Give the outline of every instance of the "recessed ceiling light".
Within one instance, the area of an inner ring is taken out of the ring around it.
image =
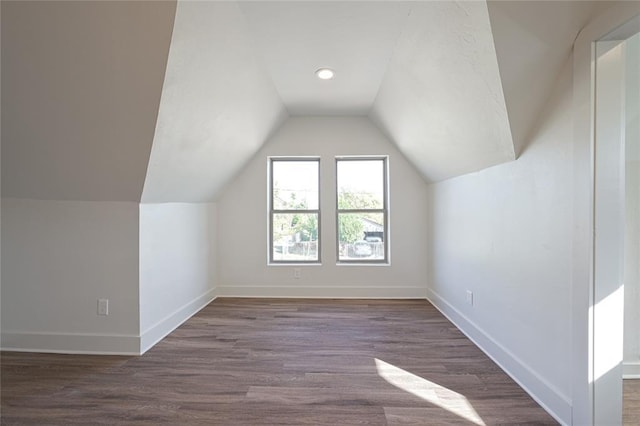
[[[333,78],[335,74],[333,70],[328,68],[321,68],[315,71],[315,73],[318,78],[324,80],[328,80]]]

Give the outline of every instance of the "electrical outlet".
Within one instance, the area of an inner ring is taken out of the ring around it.
[[[107,299],[98,299],[98,303],[97,314],[100,315],[105,316],[109,315],[109,300]]]
[[[473,306],[473,292],[469,290],[467,290],[466,293],[466,301],[469,305]]]
[[[301,269],[299,268],[294,268],[293,271],[293,275],[294,279],[300,279],[301,277]]]

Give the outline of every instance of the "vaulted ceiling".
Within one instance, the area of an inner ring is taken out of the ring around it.
[[[167,2],[63,2],[1,1],[1,29],[2,197],[42,199],[105,201],[140,201],[152,143],[167,61],[176,4]]]
[[[418,169],[427,182],[435,182],[515,159],[527,144],[562,65],[568,60],[574,39],[600,4],[589,2],[485,1],[385,1],[379,2],[306,1],[181,1],[176,2],[2,2],[2,197],[159,202],[215,200],[225,186],[290,115],[367,115]],[[335,69],[336,77],[329,81],[318,81],[313,72],[323,65]]]

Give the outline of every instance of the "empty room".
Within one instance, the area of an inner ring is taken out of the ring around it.
[[[5,1],[1,1],[1,271],[0,275],[1,389],[0,423],[10,425],[162,424],[181,425],[465,425],[546,424],[610,426],[640,424],[640,1]]]

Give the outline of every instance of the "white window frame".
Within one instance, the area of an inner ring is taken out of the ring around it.
[[[296,157],[270,156],[268,159],[268,177],[267,181],[268,203],[268,265],[307,264],[321,264],[321,165],[321,161],[320,157]],[[273,166],[274,162],[316,162],[318,165],[318,209],[296,209],[292,210],[284,209],[274,209]],[[317,260],[293,260],[289,259],[283,260],[277,260],[273,258],[274,250],[273,231],[273,219],[275,214],[297,214],[295,213],[306,214],[317,214],[317,222],[318,226],[317,235]]]
[[[335,200],[336,212],[335,216],[336,234],[336,261],[338,265],[358,264],[381,265],[390,265],[389,241],[390,237],[389,222],[389,155],[373,155],[371,156],[335,156]],[[338,163],[342,161],[380,161],[381,159],[383,163],[383,207],[380,209],[340,209],[338,201],[339,197],[338,167]],[[340,259],[340,226],[339,217],[341,213],[383,213],[383,234],[384,236],[383,241],[384,259]]]

